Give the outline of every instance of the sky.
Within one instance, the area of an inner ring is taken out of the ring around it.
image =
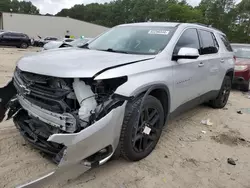
[[[40,9],[40,13],[43,14],[49,13],[51,14],[55,14],[64,8],[70,8],[76,4],[82,4],[97,3],[103,3],[111,1],[109,0],[24,0],[27,1],[31,1],[34,5]],[[188,3],[194,6],[198,5],[200,1],[201,0],[187,0]]]

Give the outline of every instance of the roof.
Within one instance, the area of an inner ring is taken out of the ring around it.
[[[21,32],[11,31],[7,30],[3,31],[4,30],[0,31],[2,33],[10,33],[21,34],[25,34]]]
[[[187,23],[171,22],[141,22],[137,23],[134,23],[122,24],[118,26],[147,26],[151,27],[149,26],[168,27],[176,27],[180,25],[193,26],[199,27],[200,28],[204,28],[219,32],[224,34],[223,32],[215,28],[208,26],[204,24],[196,23]]]
[[[157,26],[161,27],[159,26],[166,27],[175,27],[179,25],[181,23],[173,22],[141,22],[137,23],[134,23],[122,24],[118,26]]]

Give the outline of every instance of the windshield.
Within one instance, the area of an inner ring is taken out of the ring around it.
[[[250,46],[245,46],[241,45],[243,46],[237,45],[232,45],[232,47],[234,51],[236,57],[239,58],[245,58],[250,59]]]
[[[119,26],[110,30],[91,42],[88,47],[90,49],[122,53],[135,54],[148,54],[148,55],[161,53],[160,52],[163,50],[170,40],[175,28],[171,27],[162,27],[150,26],[152,27],[146,26]]]

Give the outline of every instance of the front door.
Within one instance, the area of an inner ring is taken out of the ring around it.
[[[204,65],[205,65],[205,58],[201,56],[196,59],[179,59],[175,64],[173,68],[174,70],[174,74],[175,82],[174,86],[173,107],[172,109],[175,110],[183,105],[193,101],[197,103],[202,92],[202,87],[204,87],[205,79],[203,76],[205,71]],[[200,44],[197,29],[193,28],[188,28],[183,32],[176,45],[174,49],[174,54],[178,54],[179,49],[183,47],[188,47],[195,48],[200,50]]]

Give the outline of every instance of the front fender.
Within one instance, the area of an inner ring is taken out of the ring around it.
[[[174,82],[175,79],[173,75],[173,69],[174,63],[171,61],[167,61],[165,56],[164,58],[159,57],[151,60],[146,61],[115,68],[106,71],[96,77],[95,76],[95,80],[109,79],[123,76],[127,76],[128,80],[123,84],[116,89],[115,93],[119,95],[129,97],[138,95],[148,90],[152,86],[158,89],[164,89],[168,93],[169,97],[169,101],[173,101],[172,97]],[[174,107],[173,106],[171,104],[171,107],[169,110]]]
[[[130,96],[136,97],[142,93],[148,92],[150,90],[152,91],[156,89],[160,89],[165,91],[167,93],[168,97],[168,101],[173,101],[173,95],[172,97],[174,80],[173,79],[171,70],[170,70],[164,69],[166,70],[160,70],[156,72],[149,72],[145,74],[141,74],[128,76],[128,81],[116,89],[115,93],[117,94],[128,97],[132,97]],[[171,102],[170,102],[168,104],[168,109],[170,112],[172,107]]]

